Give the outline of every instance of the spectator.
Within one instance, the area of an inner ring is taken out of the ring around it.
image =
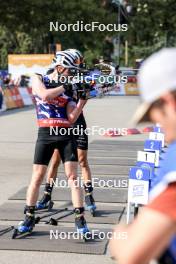
[[[151,121],[154,123],[160,123],[165,133],[165,139],[170,144],[167,151],[164,159],[157,174],[155,184],[150,194],[150,201],[148,205],[144,207],[131,225],[116,227],[115,233],[127,232],[127,240],[122,240],[113,239],[111,242],[111,251],[114,258],[118,260],[118,264],[148,264],[151,259],[158,259],[168,247],[169,262],[163,259],[158,262],[163,264],[170,263],[176,263],[176,250],[175,241],[173,238],[176,232],[176,164],[175,160],[176,154],[176,72],[176,48],[171,48],[169,49],[164,49],[154,54],[143,63],[140,71],[138,80],[143,103],[139,108],[134,118],[137,123],[144,121]]]
[[[18,84],[22,87],[27,87],[29,84],[29,77],[24,75],[21,75],[21,77],[20,84]]]
[[[7,85],[9,84],[10,80],[10,75],[9,74],[5,76],[4,79],[4,84]]]

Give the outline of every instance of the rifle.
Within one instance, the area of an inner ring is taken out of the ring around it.
[[[45,86],[49,89],[50,88],[54,88],[62,85],[65,84],[69,86],[69,88],[67,86],[67,91],[69,90],[70,94],[76,91],[78,95],[78,97],[82,97],[87,96],[87,100],[88,99],[95,97],[100,97],[104,95],[108,92],[113,90],[115,82],[113,80],[113,76],[110,75],[111,68],[109,68],[113,66],[109,66],[106,69],[98,66],[98,64],[96,64],[94,68],[88,69],[84,68],[80,69],[69,69],[69,74],[67,77],[62,75],[58,75],[58,80],[57,82],[53,81],[50,81],[49,78],[45,78],[44,81]],[[111,77],[111,80],[110,84],[107,78],[108,78]],[[104,78],[104,82],[100,82],[100,78],[102,81],[102,78]],[[105,63],[103,66],[104,67]]]

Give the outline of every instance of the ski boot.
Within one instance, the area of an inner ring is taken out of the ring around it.
[[[53,207],[54,203],[51,199],[51,193],[45,192],[44,193],[44,194],[41,200],[37,202],[36,206],[36,210],[39,210],[48,209],[49,212]]]
[[[32,233],[33,229],[35,225],[35,216],[34,214],[35,210],[35,206],[26,206],[25,211],[26,211],[26,215],[24,221],[20,222],[17,228],[15,228],[13,233],[12,238],[13,239],[20,237],[25,236]]]
[[[86,208],[92,215],[94,218],[96,209],[95,201],[92,194],[93,190],[93,188],[91,182],[89,182],[84,185],[85,195],[85,200]]]
[[[88,211],[90,211],[91,214],[94,218],[95,215],[96,207],[94,199],[91,193],[87,193],[89,194],[86,194],[85,199],[86,207]]]
[[[39,202],[37,202],[36,206],[36,210],[39,210],[48,209],[49,212],[52,208],[54,204],[52,200],[51,201],[51,197],[53,186],[52,184],[52,186],[48,183],[46,183],[45,186],[44,194],[42,198]]]
[[[89,229],[88,229],[86,221],[83,214],[84,210],[84,208],[77,208],[74,210],[75,214],[75,224],[77,231],[81,236],[84,240],[85,241],[89,239],[90,233]]]

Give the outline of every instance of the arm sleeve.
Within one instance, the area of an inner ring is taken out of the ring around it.
[[[166,215],[172,219],[172,220],[176,221],[176,182],[170,184],[169,185],[165,191],[164,191],[158,196],[149,204],[146,207],[162,213]]]

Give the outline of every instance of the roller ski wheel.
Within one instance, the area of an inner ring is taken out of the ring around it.
[[[55,219],[54,218],[50,218],[50,220],[48,222],[49,225],[57,226],[58,225],[58,221]]]
[[[96,211],[96,207],[94,199],[92,195],[93,194],[87,194],[85,197],[86,209],[90,212],[93,217],[95,217]]]
[[[48,211],[51,211],[52,207],[53,209],[54,203],[52,200],[49,202],[48,209]]]
[[[51,211],[52,207],[53,209],[54,202],[52,200],[46,201],[45,197],[43,197],[43,199],[41,201],[37,202],[36,206],[36,210],[41,210],[48,209],[48,211]]]
[[[93,208],[88,209],[93,217],[97,216],[96,215],[96,206]]]
[[[26,219],[23,221],[19,223],[18,227],[14,229],[12,236],[12,239],[24,237],[31,234],[35,225],[35,218],[33,217],[26,216]]]
[[[83,215],[81,216],[77,216],[75,219],[75,224],[77,231],[81,236],[81,237],[85,242],[89,239],[90,235],[90,232],[87,226],[86,221]]]
[[[91,237],[91,236],[90,232],[87,232],[83,234],[82,233],[83,241],[86,242],[90,241]]]

